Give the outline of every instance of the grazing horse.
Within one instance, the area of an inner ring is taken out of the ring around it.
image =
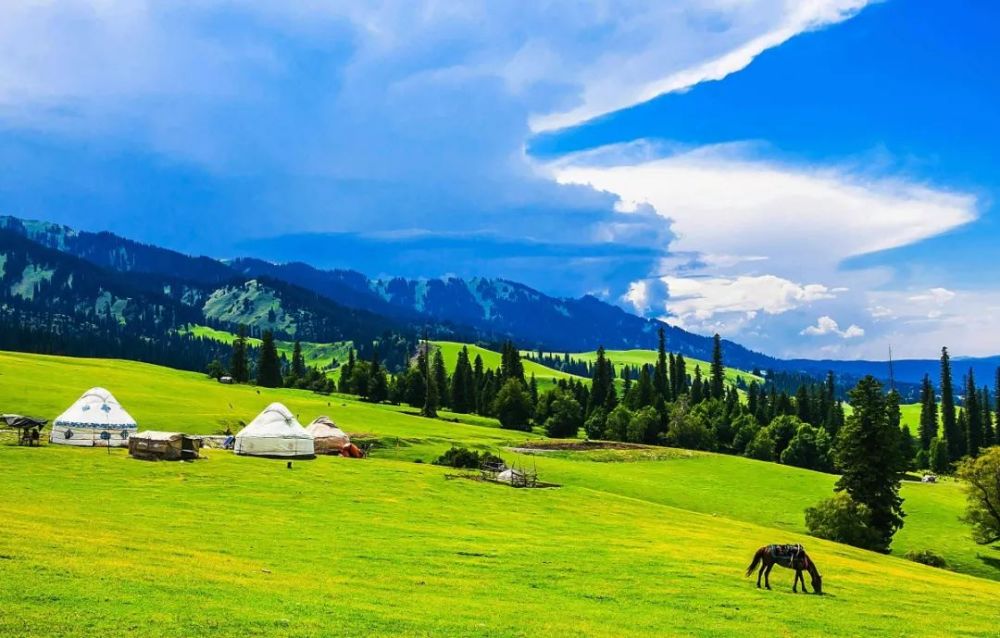
[[[764,577],[765,587],[770,590],[769,575],[772,568],[776,564],[789,569],[794,569],[796,573],[793,585],[793,592],[797,592],[798,582],[802,583],[803,593],[808,593],[802,571],[804,570],[810,573],[814,593],[822,594],[822,578],[813,562],[799,543],[795,545],[768,545],[757,550],[749,567],[745,573],[748,578],[760,564],[757,580],[757,587],[761,588],[761,576]]]

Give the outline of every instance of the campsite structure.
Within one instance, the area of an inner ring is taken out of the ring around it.
[[[25,446],[37,446],[39,441],[41,431],[48,422],[47,420],[34,418],[16,414],[4,414],[0,416],[0,422],[17,431],[18,435],[18,445]]]
[[[314,437],[314,449],[316,454],[330,454],[334,455],[341,454],[343,449],[351,444],[349,436],[342,430],[327,416],[319,416],[306,427],[306,431]]]
[[[199,458],[199,451],[202,447],[202,438],[175,432],[143,431],[130,436],[128,445],[129,453],[132,457],[145,460],[191,460]]]
[[[54,444],[100,447],[127,447],[129,437],[137,431],[136,422],[108,390],[96,386],[86,392],[63,413],[54,420],[50,434],[50,442]]]
[[[283,404],[276,402],[271,404],[235,436],[234,450],[236,454],[243,455],[274,457],[310,457],[315,455],[314,438],[302,426],[291,412]]]

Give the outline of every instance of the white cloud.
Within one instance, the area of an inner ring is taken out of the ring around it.
[[[837,335],[844,339],[848,339],[862,337],[865,333],[864,329],[855,324],[852,324],[844,330],[840,329],[838,322],[831,317],[825,315],[818,318],[815,325],[809,326],[802,330],[799,334],[811,336]]]
[[[851,344],[850,351],[883,354],[885,343],[881,339],[888,320],[899,315],[901,305],[925,306],[923,318],[941,314],[952,293],[944,288],[911,292],[894,299],[873,299],[864,291],[892,289],[892,270],[885,268],[843,270],[841,264],[849,258],[911,244],[969,223],[979,215],[975,196],[952,192],[897,176],[871,177],[854,168],[830,166],[792,166],[765,160],[744,144],[708,147],[662,156],[655,144],[639,143],[587,152],[551,163],[548,167],[563,184],[585,184],[617,196],[620,211],[651,207],[669,220],[676,238],[670,245],[672,256],[659,261],[656,275],[669,282],[670,294],[660,303],[647,301],[651,313],[672,316],[683,326],[703,332],[720,323],[749,346],[783,356],[814,355],[816,344],[789,335],[835,334]],[[846,329],[825,322],[801,330],[815,316],[805,317],[805,308],[824,316],[845,318]],[[866,312],[880,326],[875,336],[860,327]],[[748,318],[748,311],[759,311],[758,317]]]
[[[202,0],[180,3],[163,0],[67,0],[63,2],[0,2],[0,130],[25,130],[72,140],[112,164],[121,154],[156,158],[158,167],[179,164],[215,181],[200,185],[208,204],[172,207],[171,214],[139,220],[115,193],[89,207],[85,221],[78,209],[57,220],[110,229],[151,240],[184,233],[185,241],[218,244],[213,228],[227,226],[226,241],[299,232],[384,232],[403,229],[440,233],[490,233],[508,238],[581,245],[611,242],[663,252],[672,238],[667,219],[655,214],[615,214],[612,197],[585,188],[560,186],[537,172],[524,150],[532,115],[583,110],[594,114],[742,68],[760,51],[802,31],[839,21],[864,4],[863,0],[674,0],[659,2],[436,2],[320,2],[316,0],[252,3]],[[626,277],[617,271],[612,282],[615,296],[627,287]],[[231,208],[218,204],[227,188],[238,193]],[[647,275],[651,267],[635,264],[627,278]],[[603,282],[581,277],[581,289],[593,289]],[[112,184],[125,181],[102,176],[88,181]],[[743,251],[718,251],[718,255],[740,256]],[[510,223],[527,214],[530,224]]]
[[[750,246],[758,257],[765,257],[768,272],[781,276],[811,277],[830,276],[845,258],[902,246],[951,230],[976,218],[976,201],[973,196],[936,189],[900,178],[872,178],[834,167],[791,167],[748,157],[733,146],[704,148],[663,158],[622,165],[609,165],[614,156],[629,152],[625,149],[611,148],[558,161],[550,166],[560,183],[589,185],[620,197],[619,210],[628,211],[642,205],[651,206],[660,214],[671,219],[676,238],[671,250],[716,255],[742,255]]]
[[[677,43],[665,26],[679,18],[688,20],[698,15],[682,3],[659,3],[659,10],[653,10],[641,21],[629,21],[625,35],[631,38],[642,38],[646,45],[640,54],[623,59],[618,51],[613,49],[564,69],[566,76],[575,77],[582,86],[581,103],[569,109],[535,116],[530,123],[535,131],[557,129],[578,124],[598,116],[649,100],[666,93],[682,91],[706,81],[719,80],[746,67],[762,52],[780,45],[798,34],[845,20],[867,5],[870,0],[810,0],[783,4],[712,2],[700,4],[708,15],[712,10],[721,12],[718,18],[729,28],[704,33],[702,45],[720,51],[695,64],[689,61],[678,66]]]
[[[689,325],[695,321],[705,321],[720,313],[752,313],[763,312],[771,315],[780,314],[805,304],[824,299],[830,299],[834,297],[825,286],[818,284],[801,285],[789,280],[771,275],[757,276],[741,276],[732,278],[718,277],[687,277],[665,276],[661,279],[670,292],[665,309]]]

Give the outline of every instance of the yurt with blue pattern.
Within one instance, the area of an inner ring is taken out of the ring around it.
[[[50,434],[50,442],[54,444],[99,447],[127,447],[129,437],[138,430],[135,421],[108,390],[99,387],[88,390],[68,409],[54,420]]]

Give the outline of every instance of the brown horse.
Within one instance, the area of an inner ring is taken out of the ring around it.
[[[803,546],[797,545],[768,545],[757,550],[749,567],[745,573],[748,578],[760,564],[757,580],[757,587],[761,588],[761,576],[764,577],[765,587],[770,590],[769,575],[772,568],[776,564],[789,569],[794,569],[796,573],[793,585],[793,592],[797,592],[798,582],[802,583],[803,593],[808,593],[802,571],[804,570],[810,573],[814,593],[822,594],[822,578],[817,569],[815,564],[807,554]]]

